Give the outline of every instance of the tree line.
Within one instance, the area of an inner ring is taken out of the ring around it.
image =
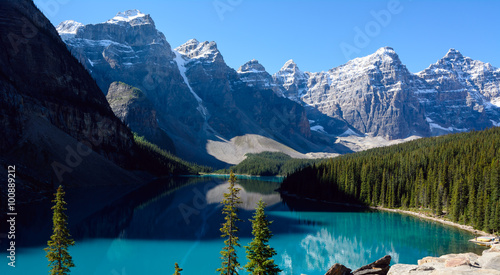
[[[444,216],[455,222],[472,226],[477,229],[492,232],[500,232],[500,158],[500,127],[486,130],[421,139],[393,146],[374,149],[330,159],[319,164],[307,167],[288,176],[281,185],[281,190],[287,192],[329,201],[357,203],[372,206],[381,206],[391,208],[417,209],[430,211],[439,216]]]
[[[137,150],[136,162],[139,166],[139,168],[158,176],[173,175],[178,175],[197,174],[200,172],[210,172],[213,170],[211,167],[203,166],[193,163],[188,162],[176,156],[145,139],[145,138],[134,133],[134,140]]]
[[[255,153],[249,153],[245,155],[246,159],[241,162],[237,165],[233,166],[228,169],[217,170],[215,173],[227,174],[232,171],[238,174],[256,175],[263,176],[274,176],[291,174],[299,169],[321,161],[324,159],[297,159],[281,152],[267,152]]]

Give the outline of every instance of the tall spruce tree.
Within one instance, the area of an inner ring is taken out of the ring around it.
[[[70,268],[75,266],[71,256],[68,251],[68,247],[74,245],[74,240],[72,240],[67,227],[67,215],[63,212],[66,211],[64,197],[65,193],[61,185],[59,186],[55,195],[55,199],[52,201],[56,204],[51,208],[53,211],[53,234],[47,243],[48,247],[44,249],[47,253],[46,256],[49,262],[49,267],[51,267],[49,274],[54,275],[65,275],[70,273]]]
[[[268,220],[264,209],[267,205],[261,200],[258,202],[253,220],[249,219],[252,223],[252,233],[254,237],[248,246],[245,246],[249,262],[245,266],[248,272],[254,275],[275,275],[282,271],[274,262],[272,257],[277,254],[274,249],[268,244],[272,234],[268,226],[273,222]]]
[[[183,271],[183,269],[179,267],[178,263],[176,261],[175,266],[175,271],[173,275],[180,275],[180,271]]]
[[[231,170],[229,182],[228,193],[224,193],[224,198],[222,202],[223,206],[222,212],[225,216],[225,223],[223,223],[220,230],[222,233],[221,237],[226,239],[224,242],[225,245],[221,252],[222,266],[216,270],[222,275],[237,275],[240,267],[237,257],[235,248],[240,247],[238,234],[239,230],[236,223],[242,220],[238,218],[238,210],[237,205],[241,204],[242,202],[238,195],[240,190],[239,188],[235,187],[236,178],[233,172]]]

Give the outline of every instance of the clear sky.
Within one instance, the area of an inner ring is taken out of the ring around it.
[[[68,18],[86,24],[103,22],[113,17],[117,12],[138,8],[142,13],[150,14],[159,30],[163,32],[173,49],[192,38],[202,41],[215,41],[227,64],[236,69],[249,60],[256,59],[272,74],[279,70],[287,60],[293,59],[303,71],[319,72],[341,65],[353,58],[369,55],[384,46],[392,46],[411,72],[421,71],[444,56],[450,48],[455,48],[471,58],[491,63],[494,67],[500,67],[500,33],[499,29],[500,1],[492,0],[467,1],[461,0],[443,1],[429,0],[277,0],[91,0],[33,0],[55,26]]]

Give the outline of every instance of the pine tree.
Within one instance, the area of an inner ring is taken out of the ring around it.
[[[264,208],[267,206],[261,199],[258,203],[256,209],[252,222],[252,233],[254,237],[250,244],[245,247],[247,253],[247,257],[249,261],[245,266],[248,272],[254,275],[275,275],[282,271],[274,262],[272,257],[277,254],[274,249],[270,247],[268,243],[272,235],[269,226],[273,221],[268,221]]]
[[[224,205],[222,212],[225,216],[225,221],[220,230],[222,233],[221,237],[226,239],[224,242],[225,246],[221,252],[222,266],[217,270],[222,275],[237,275],[240,267],[237,257],[235,248],[240,247],[238,234],[239,230],[236,223],[242,220],[238,218],[238,210],[237,205],[241,204],[242,202],[238,195],[240,189],[235,187],[236,177],[231,170],[229,182],[228,193],[224,193],[224,198],[222,202]]]
[[[175,271],[173,275],[180,275],[180,271],[183,271],[183,269],[179,267],[178,263],[176,261],[175,266]]]
[[[71,256],[68,251],[68,247],[74,245],[74,240],[72,240],[67,227],[67,215],[63,212],[67,209],[63,206],[67,204],[64,200],[65,193],[61,185],[60,185],[55,195],[55,199],[52,201],[56,204],[50,209],[53,209],[53,234],[47,243],[48,247],[44,249],[47,253],[46,257],[50,263],[48,266],[51,267],[49,274],[54,275],[65,275],[70,273],[70,267],[75,267]]]

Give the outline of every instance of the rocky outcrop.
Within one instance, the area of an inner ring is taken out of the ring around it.
[[[382,258],[368,265],[362,267],[354,271],[353,270],[353,275],[358,275],[377,274],[384,275],[388,273],[390,267],[391,257],[392,256],[387,255]]]
[[[402,275],[406,274],[419,275],[440,275],[483,274],[492,274],[490,275],[500,274],[500,245],[496,245],[496,246],[488,250],[483,251],[483,254],[480,256],[473,253],[453,254],[445,255],[438,257],[426,257],[418,261],[418,265],[398,264],[391,267],[388,274],[391,275]]]
[[[348,268],[343,265],[336,263],[324,274],[327,275],[351,275],[351,269]]]
[[[149,141],[154,143],[162,148],[175,154],[175,148],[173,145],[172,141],[164,131],[158,126],[158,120],[154,106],[146,96],[140,89],[131,86],[122,82],[113,82],[110,86],[106,98],[116,116],[120,119],[134,132],[141,136],[143,136]]]
[[[333,265],[325,275],[367,275],[369,274],[384,275],[388,274],[389,268],[390,268],[391,256],[387,255],[380,259],[370,264],[364,266],[355,270],[352,273],[350,269],[342,265],[337,263]]]

